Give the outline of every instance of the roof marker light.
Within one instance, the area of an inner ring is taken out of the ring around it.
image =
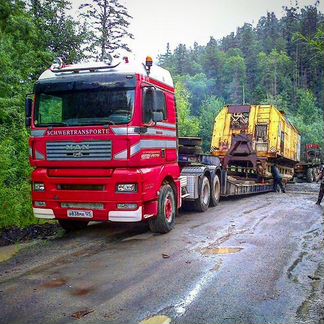
[[[153,64],[153,60],[151,56],[147,56],[146,59],[145,63],[146,69],[148,75],[150,74],[150,70]]]

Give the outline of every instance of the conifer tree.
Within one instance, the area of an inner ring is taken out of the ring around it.
[[[82,17],[84,18],[91,33],[90,42],[90,49],[94,57],[100,60],[105,58],[106,54],[111,54],[122,49],[129,52],[131,51],[127,43],[127,39],[134,39],[133,34],[129,32],[130,19],[132,19],[132,16],[128,14],[127,8],[121,4],[119,0],[92,0],[91,2],[83,3],[79,8]]]

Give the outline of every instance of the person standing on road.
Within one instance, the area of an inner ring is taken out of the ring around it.
[[[285,193],[285,189],[282,182],[282,177],[278,168],[276,164],[275,162],[271,167],[271,172],[274,180],[273,181],[273,188],[274,192],[280,191],[278,189],[278,185],[283,193]]]
[[[315,203],[318,205],[320,205],[324,195],[324,167],[322,166],[319,174],[317,178],[316,179],[317,184],[320,180],[321,181],[319,193],[317,202]]]

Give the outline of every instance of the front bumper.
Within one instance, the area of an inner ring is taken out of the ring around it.
[[[97,221],[128,222],[138,222],[155,215],[151,212],[152,208],[146,208],[146,205],[151,207],[152,203],[146,204],[143,202],[142,187],[142,174],[137,170],[121,169],[112,171],[111,176],[96,176],[86,177],[80,170],[80,176],[75,176],[75,171],[72,177],[68,177],[65,171],[64,176],[50,176],[48,169],[36,169],[33,173],[33,182],[45,183],[45,192],[35,192],[34,190],[32,195],[34,216],[38,218],[49,219],[55,219]],[[120,183],[137,183],[137,192],[127,193],[116,193],[116,186]],[[88,211],[91,210],[92,214],[92,218],[74,217],[68,217],[68,210]],[[131,210],[119,209],[117,204],[136,204],[136,208]],[[60,189],[66,185],[72,188],[76,186],[77,190],[64,190]],[[78,190],[83,187],[87,188],[91,185],[97,188],[94,190]],[[34,202],[41,202],[46,204],[46,207],[38,207]],[[100,206],[100,208],[92,208],[88,206]]]

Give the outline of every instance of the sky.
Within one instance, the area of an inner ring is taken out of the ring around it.
[[[245,22],[251,23],[255,26],[259,18],[265,15],[267,11],[274,11],[278,18],[283,15],[283,6],[288,6],[292,3],[294,5],[296,1],[286,0],[123,0],[122,2],[128,9],[129,14],[133,16],[129,30],[134,34],[135,40],[130,42],[130,47],[137,58],[142,59],[149,55],[156,59],[158,54],[165,53],[166,45],[169,41],[172,50],[180,43],[185,43],[189,48],[195,41],[202,45],[206,45],[212,35],[216,40],[236,31],[237,27],[242,26]],[[300,7],[314,4],[316,0],[299,0],[298,2]],[[319,11],[324,12],[324,0],[320,0]]]
[[[200,45],[206,45],[212,35],[216,39],[220,39],[224,36],[236,31],[237,27],[241,26],[246,22],[256,25],[260,17],[265,15],[269,11],[274,11],[279,19],[283,14],[283,6],[295,5],[296,0],[120,0],[120,2],[126,6],[129,14],[134,18],[130,20],[129,31],[133,34],[135,39],[129,41],[129,45],[133,53],[137,59],[142,61],[149,55],[156,59],[159,54],[165,53],[167,43],[169,42],[172,51],[178,44],[183,43],[190,47],[196,42]],[[317,0],[298,0],[299,7],[303,7],[307,5],[313,5]],[[75,11],[83,0],[71,0]],[[320,0],[319,10],[324,13],[324,0]]]

